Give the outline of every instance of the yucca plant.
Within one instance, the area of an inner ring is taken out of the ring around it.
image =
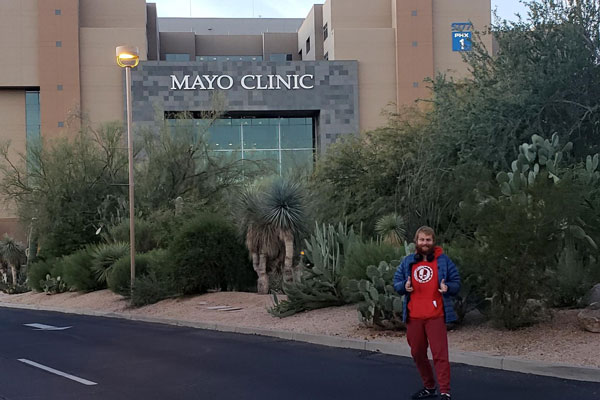
[[[99,284],[106,284],[108,275],[110,274],[112,268],[116,261],[128,254],[129,254],[129,244],[124,242],[116,242],[118,243],[100,244],[91,249],[90,253],[93,259],[93,264],[92,269]]]
[[[269,283],[267,269],[269,262],[273,262],[277,255],[284,252],[283,278],[285,282],[293,282],[293,270],[292,266],[295,246],[304,230],[304,223],[305,213],[303,192],[300,184],[281,178],[246,187],[241,193],[238,201],[236,218],[239,222],[240,229],[246,240],[246,244],[252,258],[253,266],[258,275],[257,292],[265,294],[269,292]]]
[[[25,247],[22,243],[17,241],[13,238],[5,234],[3,238],[0,241],[0,255],[6,262],[10,266],[12,278],[12,282],[13,286],[17,286],[17,277],[20,266],[24,263],[26,258],[25,253]]]
[[[376,233],[381,237],[384,242],[396,246],[400,246],[404,243],[406,232],[406,225],[403,217],[395,213],[390,213],[381,217],[376,221],[375,228]]]
[[[283,281],[290,284],[293,280],[293,267],[294,245],[305,230],[305,217],[304,196],[302,188],[300,184],[296,182],[292,182],[282,178],[278,178],[273,182],[266,194],[265,201],[265,218],[268,224],[273,227],[279,238],[284,243],[285,249],[285,256],[283,270]]]

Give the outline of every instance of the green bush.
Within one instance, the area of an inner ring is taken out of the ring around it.
[[[42,292],[43,290],[41,282],[45,280],[48,274],[52,275],[53,273],[55,264],[57,260],[55,259],[50,259],[46,260],[40,259],[29,266],[27,272],[27,280],[29,287],[38,292]]]
[[[135,251],[141,253],[145,253],[159,247],[157,236],[155,230],[154,224],[144,219],[136,218],[134,227],[135,231]],[[108,235],[113,242],[129,243],[130,225],[129,219],[124,219],[120,224],[110,227]]]
[[[129,296],[131,291],[130,286],[130,256],[126,255],[116,261],[113,265],[107,277],[107,285],[110,290],[118,294],[125,296]],[[152,256],[147,253],[142,254],[136,254],[135,259],[135,270],[136,278],[146,275],[151,261]]]
[[[256,280],[256,276],[248,259],[247,250],[241,242],[234,226],[221,216],[210,214],[202,214],[190,220],[184,224],[174,238],[169,250],[177,292],[185,294],[202,293],[210,289],[235,290],[242,290],[254,287]]]
[[[100,244],[92,248],[90,252],[93,258],[93,272],[99,284],[103,285],[107,283],[107,278],[116,261],[129,254],[129,243],[119,242],[118,243],[106,244]]]
[[[152,270],[147,274],[136,280],[131,299],[132,305],[138,307],[143,306],[148,304],[152,304],[171,296],[174,294],[172,285],[167,281],[158,277],[156,272]]]
[[[389,263],[396,260],[401,260],[404,255],[404,249],[382,242],[369,241],[365,242],[357,240],[350,244],[349,248],[344,258],[344,263],[342,275],[350,279],[354,279],[359,280],[364,279],[368,279],[367,272],[367,267],[371,265],[378,266],[382,260]],[[399,261],[394,265],[397,265],[401,262]]]
[[[93,258],[88,247],[75,252],[70,255],[62,257],[58,262],[62,265],[63,275],[63,279],[69,288],[78,291],[92,291],[101,288],[101,286],[95,277],[93,271]]]
[[[52,264],[49,262],[41,259],[28,266],[27,272],[27,281],[30,288],[41,293],[42,289],[40,283],[50,272],[52,268]]]

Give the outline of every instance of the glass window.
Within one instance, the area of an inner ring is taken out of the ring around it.
[[[284,53],[274,53],[269,55],[269,61],[283,62],[288,61],[292,61],[292,54]]]
[[[260,170],[268,174],[279,174],[279,151],[275,150],[244,150],[244,170],[253,171]]]
[[[274,125],[269,125],[269,119],[258,119],[251,119],[244,121],[251,123],[248,125],[243,125],[243,130],[244,150],[249,149],[276,149],[279,147],[278,134],[278,126]]]
[[[203,55],[201,56],[196,56],[196,61],[202,62],[209,61],[221,61],[219,62],[226,61],[263,61],[263,57],[260,55],[241,56],[239,55]]]
[[[281,124],[281,149],[313,148],[313,140],[312,125],[311,123],[307,124],[304,118],[290,118],[290,125]]]
[[[311,148],[310,150],[281,150],[281,174],[285,175],[297,170],[301,169],[307,172],[311,172],[313,168],[314,160],[314,152]]]
[[[307,55],[310,51],[310,38],[311,37],[307,38],[306,43],[306,53]]]
[[[190,55],[186,53],[167,53],[165,57],[166,61],[190,61]]]
[[[217,121],[209,128],[208,135],[208,139],[212,149],[226,151],[237,150],[241,150],[241,134],[240,127],[233,125],[231,119],[222,119]]]
[[[326,22],[325,25],[323,27],[323,38],[324,40],[328,38],[328,25]]]

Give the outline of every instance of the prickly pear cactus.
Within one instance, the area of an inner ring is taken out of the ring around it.
[[[351,280],[348,284],[348,291],[360,294],[363,300],[358,305],[359,319],[368,326],[378,326],[387,329],[403,329],[405,326],[402,320],[402,296],[397,294],[392,285],[393,277],[397,263],[389,264],[383,260],[378,266],[371,266],[367,267],[367,275],[370,280]]]

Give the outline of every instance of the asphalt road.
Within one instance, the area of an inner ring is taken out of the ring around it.
[[[0,308],[0,400],[43,399],[47,400],[94,399],[118,400],[185,399],[285,400],[352,399],[407,399],[421,385],[411,359],[356,350],[339,349],[266,337],[234,334],[106,318],[82,316],[48,312]],[[600,400],[600,384],[573,381],[453,364],[452,369],[453,400],[493,400]],[[72,327],[64,330],[45,330],[24,325],[34,323],[57,327]],[[54,374],[39,367],[53,368]]]

